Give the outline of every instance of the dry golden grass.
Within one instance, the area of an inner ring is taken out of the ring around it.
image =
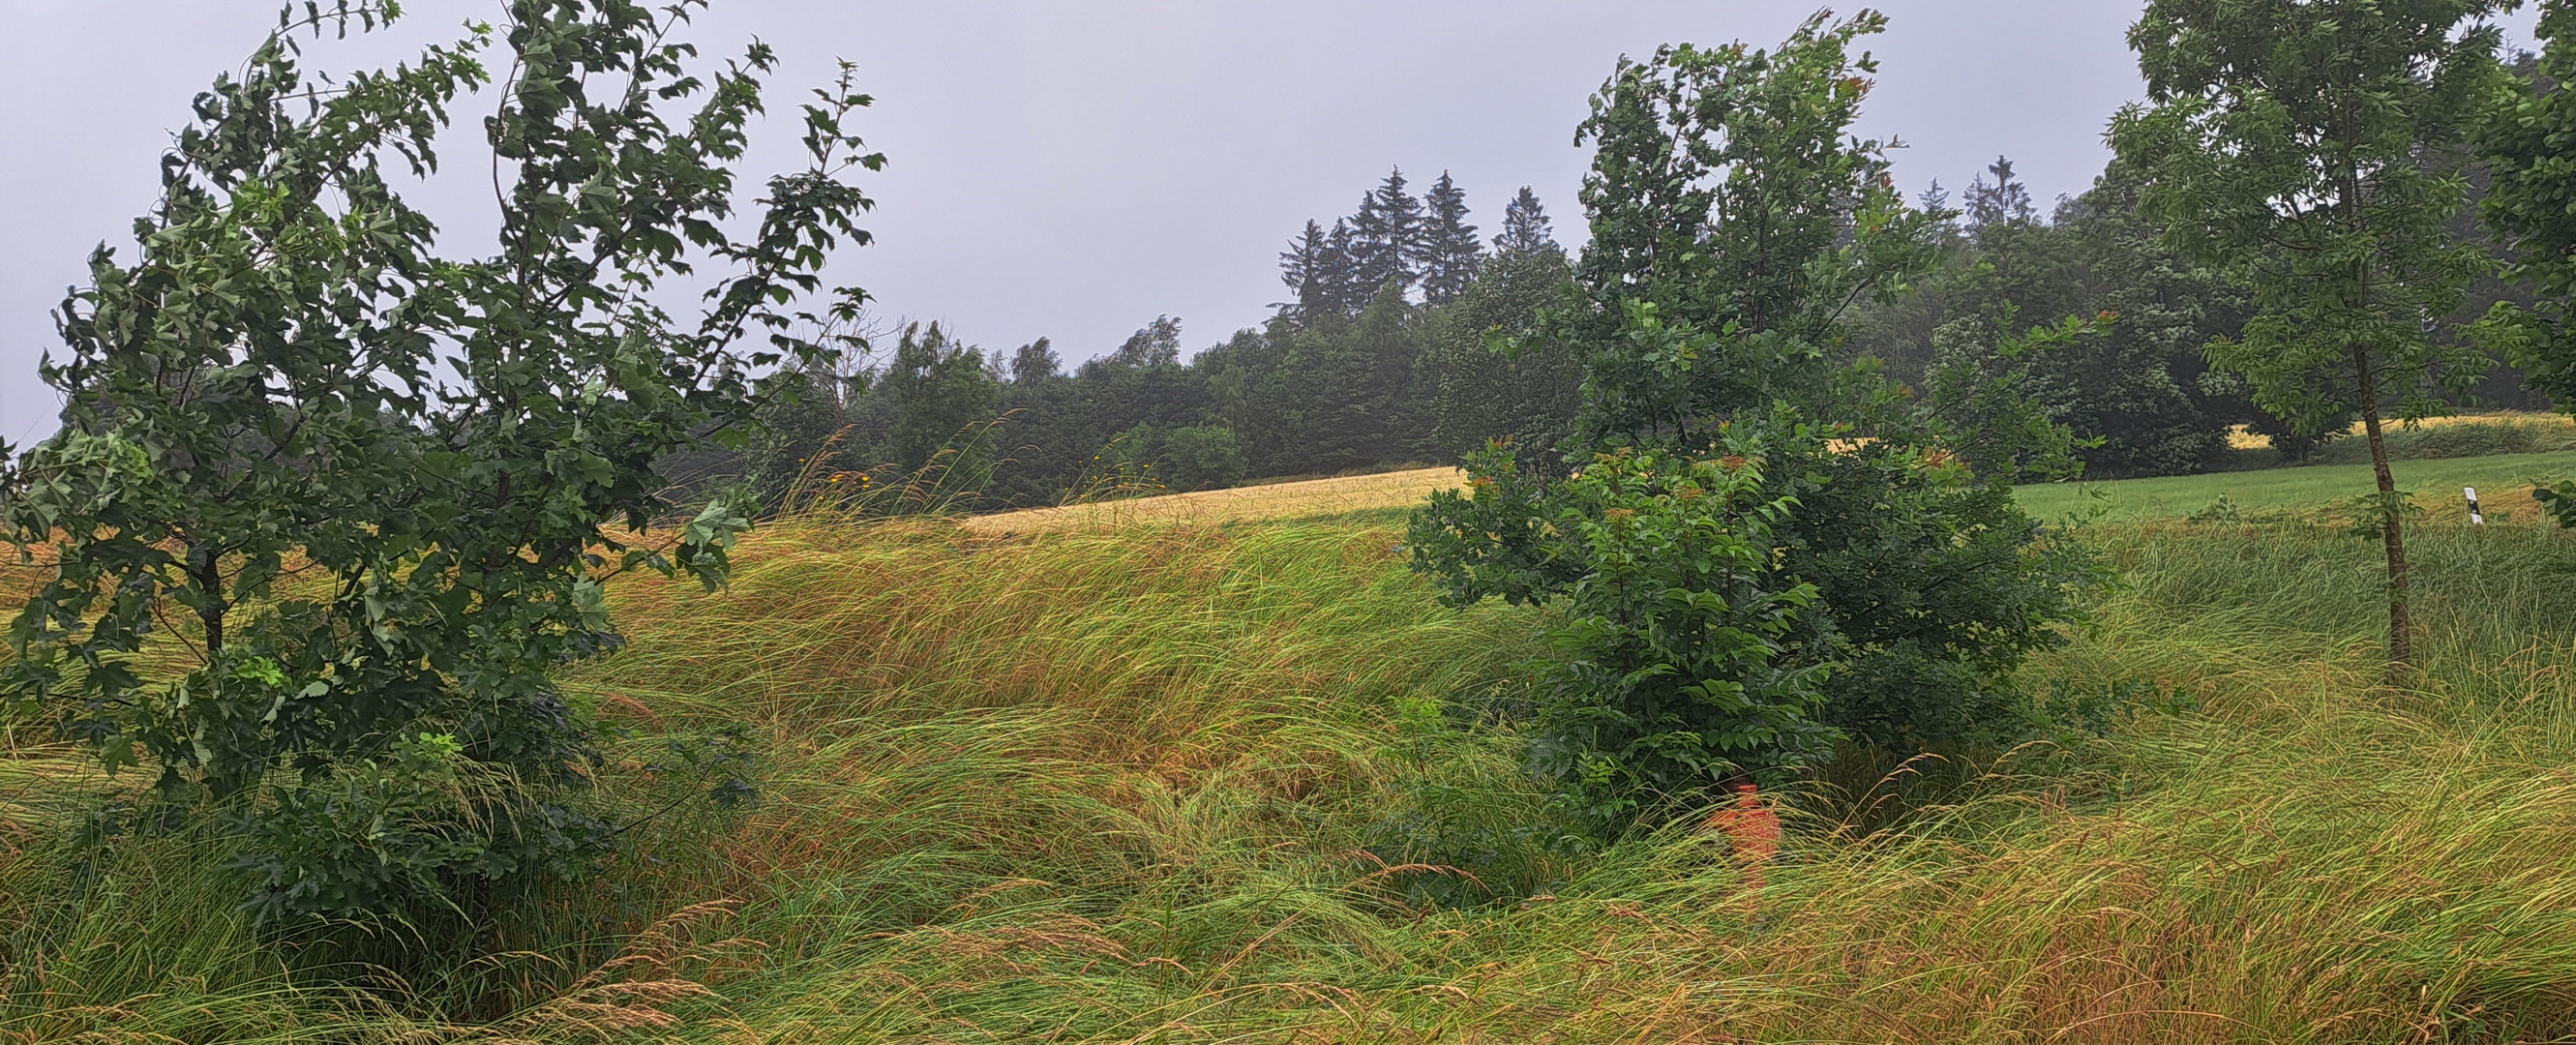
[[[1178,522],[993,533],[940,521],[781,523],[745,538],[729,591],[636,575],[611,589],[630,647],[565,674],[566,687],[631,728],[604,789],[628,803],[663,734],[733,722],[759,735],[762,802],[737,816],[640,820],[635,858],[584,887],[615,897],[602,919],[541,918],[542,939],[477,960],[533,970],[508,1008],[465,1010],[424,978],[415,992],[319,989],[241,921],[219,854],[169,840],[132,843],[86,880],[67,857],[78,770],[54,747],[22,747],[1,777],[0,1043],[72,1041],[1159,1043],[2273,1042],[2568,1041],[2576,1021],[2576,604],[2576,546],[2552,529],[2425,522],[2416,536],[2427,677],[2417,690],[2380,688],[2374,546],[2304,522],[2127,525],[2098,533],[2129,583],[2099,604],[2096,624],[2031,665],[2030,684],[2146,681],[2195,698],[2198,710],[2136,716],[2102,739],[2073,735],[1978,763],[1991,771],[1875,836],[1852,830],[1820,792],[1792,799],[1783,859],[1757,893],[1718,838],[1682,830],[1585,853],[1550,846],[1548,806],[1517,734],[1485,713],[1520,681],[1540,620],[1524,608],[1440,609],[1392,550],[1401,532],[1383,519],[1231,525],[1254,514],[1347,513],[1368,477],[1312,483]]]
[[[1439,467],[1373,474],[1288,482],[1036,509],[974,517],[964,523],[970,531],[991,534],[1047,532],[1154,522],[1188,522],[1211,523],[1270,518],[1308,518],[1379,509],[1409,507],[1432,492],[1464,484],[1464,473],[1455,468]]]
[[[1405,706],[1476,690],[1423,668],[1514,644],[1511,614],[1450,618],[1392,568],[1389,527],[1291,523],[1250,528],[1168,524],[990,540],[925,529],[772,532],[745,554],[774,565],[710,600],[648,581],[621,597],[643,655],[604,665],[585,684],[634,693],[663,714],[730,714],[774,724],[783,767],[770,804],[722,841],[728,874],[699,880],[702,894],[746,897],[744,933],[773,957],[691,1012],[762,1041],[1838,1042],[2552,1041],[2576,1027],[2576,783],[2554,768],[2572,746],[2559,596],[2529,565],[2557,554],[2550,533],[2428,525],[2420,538],[2432,682],[2422,693],[2377,690],[2367,546],[2324,528],[2161,526],[2113,538],[2134,587],[2102,607],[2101,630],[2034,665],[2034,675],[2084,682],[2145,678],[2194,696],[2202,712],[2132,721],[2114,737],[2006,757],[1966,801],[1868,839],[1796,813],[1786,861],[1757,896],[1714,840],[1679,833],[1514,871],[1510,827],[1545,821],[1508,738],[1406,717]],[[1488,882],[1524,881],[1490,902],[1452,907],[1400,889],[1383,861],[1462,865]],[[937,901],[895,917],[876,898],[939,880]]]

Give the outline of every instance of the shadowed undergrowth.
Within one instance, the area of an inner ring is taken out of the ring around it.
[[[2130,578],[2076,642],[2031,666],[2033,686],[2155,688],[2198,708],[1931,767],[1900,816],[1865,816],[1823,784],[1791,801],[1788,855],[1755,896],[1720,840],[1681,830],[1584,854],[1561,842],[1508,724],[1538,622],[1522,610],[1441,611],[1401,567],[1395,526],[1365,517],[1336,523],[1146,526],[997,539],[942,526],[781,525],[747,540],[734,588],[717,596],[634,577],[612,588],[631,647],[566,681],[626,728],[616,757],[646,768],[673,736],[738,723],[761,741],[762,801],[730,820],[683,807],[639,824],[635,857],[592,886],[530,901],[437,960],[352,976],[348,946],[259,940],[233,909],[217,846],[180,837],[126,843],[84,868],[70,838],[102,781],[33,726],[14,727],[0,782],[0,1040],[1232,1041],[2513,1041],[2576,1034],[2576,720],[2565,670],[2576,654],[2576,552],[2554,531],[2429,523],[2417,538],[2428,673],[2415,689],[2377,688],[2372,547],[2318,527],[2140,525],[2097,535]],[[651,771],[607,774],[602,802],[649,814],[671,790]]]

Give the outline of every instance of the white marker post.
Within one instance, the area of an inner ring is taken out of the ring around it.
[[[2464,487],[2464,491],[2470,520],[2474,524],[2483,525],[2484,521],[2474,487]]]

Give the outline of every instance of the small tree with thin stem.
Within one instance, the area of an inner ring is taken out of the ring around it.
[[[2180,253],[2240,276],[2254,291],[2256,312],[2236,337],[2215,339],[2205,347],[2212,366],[2243,374],[2260,406],[2307,435],[2357,414],[2370,446],[2377,487],[2372,503],[2387,559],[2390,658],[2395,671],[2413,662],[2403,527],[2404,499],[2392,477],[2383,436],[2385,422],[2415,420],[2442,409],[2436,388],[2471,383],[2486,370],[2487,356],[2437,335],[2489,261],[2483,247],[2459,241],[2445,229],[2465,203],[2466,133],[2502,72],[2495,56],[2499,35],[2486,21],[2513,0],[2154,0],[2129,35],[2148,85],[2148,102],[2127,106],[2114,119],[2109,138],[2122,159],[2148,174],[2141,204]]]

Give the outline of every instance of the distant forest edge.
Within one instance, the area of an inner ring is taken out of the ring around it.
[[[694,450],[664,460],[662,474],[693,493],[746,484],[770,511],[823,505],[891,512],[922,510],[1008,511],[1137,493],[1215,489],[1253,481],[1455,463],[1493,439],[1511,440],[1542,458],[1571,432],[1581,393],[1579,367],[1566,346],[1545,338],[1540,318],[1573,285],[1574,269],[1538,196],[1526,185],[1505,205],[1499,234],[1481,236],[1465,193],[1446,172],[1418,197],[1399,168],[1328,226],[1310,219],[1279,259],[1288,294],[1261,328],[1241,330],[1185,359],[1179,318],[1158,316],[1113,351],[1071,368],[1046,337],[1003,353],[977,346],[939,325],[899,324],[872,333],[869,352],[802,376],[803,395],[763,407],[766,427],[744,451]],[[2236,334],[2252,311],[2248,289],[2163,247],[2155,221],[2139,212],[2140,178],[2115,160],[2087,191],[2042,209],[2004,157],[1954,196],[1936,181],[1917,201],[1942,221],[1939,271],[1899,296],[1854,303],[1846,363],[1886,370],[1911,394],[1942,395],[1932,370],[1957,364],[2016,381],[2050,419],[2074,431],[2085,478],[2187,475],[2224,466],[2235,425],[2270,437],[2284,463],[2305,460],[2321,439],[2297,435],[2254,403],[2240,378],[2209,368],[2201,346]],[[2553,404],[2501,361],[2455,406],[2547,411]],[[2013,333],[2073,316],[2099,319],[2072,341],[2013,359],[1996,350]],[[2525,293],[2490,275],[2459,310],[2463,321]],[[2464,240],[2486,236],[2475,216],[2479,178],[2453,229]]]

